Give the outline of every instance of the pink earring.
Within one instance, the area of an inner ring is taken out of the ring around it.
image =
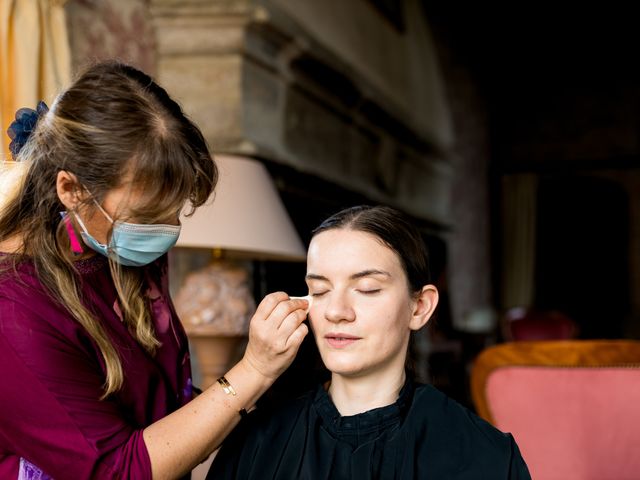
[[[72,224],[66,211],[64,212],[60,212],[60,216],[61,215],[69,238],[71,249],[74,255],[81,255],[84,251],[74,229]]]

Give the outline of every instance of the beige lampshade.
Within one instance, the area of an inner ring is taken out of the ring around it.
[[[220,249],[255,259],[301,261],[305,259],[306,251],[287,213],[271,178],[263,163],[244,157],[225,155],[217,155],[215,159],[219,169],[219,180],[215,192],[206,204],[202,206],[190,217],[181,216],[182,230],[177,246],[186,247]]]

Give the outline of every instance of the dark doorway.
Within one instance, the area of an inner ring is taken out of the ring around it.
[[[607,179],[587,176],[550,176],[541,178],[538,193],[538,207],[536,263],[536,303],[539,308],[561,310],[573,318],[578,324],[580,338],[623,338],[624,319],[630,309],[629,282],[629,208],[627,195],[621,186]]]

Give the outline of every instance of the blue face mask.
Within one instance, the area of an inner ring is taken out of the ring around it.
[[[126,266],[143,266],[152,262],[161,256],[174,246],[178,239],[181,229],[181,225],[149,224],[137,224],[114,221],[102,207],[94,201],[105,217],[111,222],[113,226],[111,239],[108,245],[102,244],[90,235],[82,220],[76,213],[75,215],[82,230],[81,237],[86,244],[95,251],[107,257],[112,256],[120,264]]]

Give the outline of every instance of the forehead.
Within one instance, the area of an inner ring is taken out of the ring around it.
[[[313,237],[309,247],[307,258],[307,272],[327,276],[331,273],[341,273],[350,274],[369,269],[378,269],[387,271],[391,273],[396,273],[401,270],[400,262],[396,253],[382,242],[374,235],[364,232],[345,229],[331,229],[323,232]]]

